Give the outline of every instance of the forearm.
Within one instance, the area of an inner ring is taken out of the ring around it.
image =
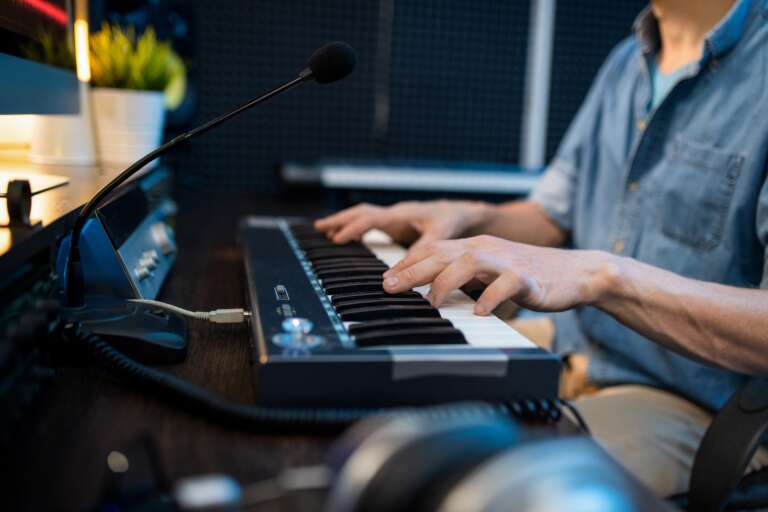
[[[755,375],[768,375],[768,290],[741,288],[694,280],[627,258],[611,257],[605,271],[597,281],[594,305],[610,314],[625,325],[671,349],[707,363],[743,373]]]
[[[546,213],[541,207],[531,201],[516,201],[498,205],[486,205],[486,212],[482,221],[469,230],[466,235],[471,236],[485,234],[517,242],[540,246],[555,247],[562,246],[567,238],[567,233],[560,228]]]

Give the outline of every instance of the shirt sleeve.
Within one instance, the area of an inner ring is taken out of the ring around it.
[[[620,70],[621,64],[625,63],[634,46],[634,41],[630,38],[619,44],[611,53],[597,74],[585,99],[561,142],[556,154],[534,187],[528,199],[542,207],[549,217],[566,231],[573,231],[573,213],[575,193],[578,185],[584,150],[588,144],[596,144],[595,138],[602,108],[602,100],[606,88],[616,80],[610,79]]]
[[[768,179],[767,177],[759,193],[757,208],[756,221],[757,235],[763,246],[764,256],[764,260],[762,278],[760,288],[768,289]]]

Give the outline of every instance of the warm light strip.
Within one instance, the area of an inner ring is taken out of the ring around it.
[[[44,0],[22,0],[22,4],[26,5],[31,8],[46,16],[50,19],[62,25],[66,25],[68,18],[67,14],[64,10],[57,6],[49,3]]]
[[[91,78],[89,59],[89,32],[88,21],[81,19],[77,19],[74,24],[75,44],[75,52],[77,72],[78,79],[82,82],[89,82]]]

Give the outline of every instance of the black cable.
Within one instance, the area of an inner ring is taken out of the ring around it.
[[[586,422],[581,414],[575,406],[570,402],[566,400],[559,400],[560,405],[568,410],[574,417],[580,428],[583,432],[587,434],[591,434],[590,430]]]
[[[370,408],[309,408],[287,407],[266,407],[241,404],[229,401],[220,395],[172,375],[141,364],[118,351],[98,336],[92,333],[82,324],[71,322],[64,326],[63,336],[67,341],[81,344],[99,363],[123,377],[130,379],[142,386],[150,388],[154,392],[158,392],[214,419],[237,427],[251,428],[282,433],[289,431],[306,430],[309,426],[315,431],[339,432],[358,420],[371,415],[388,412],[384,409]]]
[[[216,421],[243,428],[253,428],[280,433],[311,430],[337,433],[359,420],[375,414],[418,413],[419,409],[403,407],[393,408],[320,408],[298,407],[267,407],[235,403],[218,394],[172,375],[144,365],[121,353],[81,323],[69,322],[62,328],[65,341],[83,346],[98,363],[122,377],[129,379],[155,393],[159,393],[186,406],[191,410],[205,415]],[[460,413],[479,412],[491,416],[549,422],[557,422],[560,418],[559,403],[570,409],[583,431],[589,432],[585,422],[577,410],[568,402],[556,400],[548,401],[545,408],[531,399],[500,404],[494,404],[485,402],[467,403],[458,408]]]

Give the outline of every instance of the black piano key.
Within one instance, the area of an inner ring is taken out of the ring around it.
[[[369,266],[360,266],[349,268],[336,268],[315,270],[315,275],[321,279],[325,279],[333,277],[337,277],[357,275],[372,275],[372,274],[381,276],[387,267],[378,265],[373,265]]]
[[[330,241],[324,233],[315,232],[313,233],[294,233],[293,236],[298,242],[315,240],[322,241],[320,240]]]
[[[351,275],[330,277],[322,280],[323,286],[347,282],[362,281],[376,281],[383,282],[383,278],[381,273],[369,273],[360,274],[354,273],[349,273]]]
[[[366,347],[382,345],[417,345],[440,344],[467,344],[466,340],[461,331],[451,327],[438,327],[434,328],[383,330],[371,331],[354,336],[355,344],[359,347]]]
[[[450,320],[443,318],[415,317],[404,317],[401,318],[378,320],[355,323],[349,326],[348,331],[351,335],[355,336],[366,332],[382,330],[423,329],[421,328],[447,327],[454,327]]]
[[[291,231],[294,235],[303,234],[320,233],[314,226],[313,222],[296,222],[289,225]]]
[[[299,245],[304,251],[315,249],[328,249],[341,248],[364,249],[366,247],[358,242],[352,242],[344,244],[336,244],[331,241],[323,239],[308,239],[306,240],[298,240]]]
[[[364,280],[360,281],[347,282],[325,285],[323,287],[327,295],[333,295],[338,293],[353,292],[376,291],[382,290],[382,280]]]
[[[333,294],[330,298],[332,303],[346,300],[355,299],[384,298],[403,298],[414,297],[418,298],[422,297],[419,293],[412,291],[408,291],[396,294],[390,294],[381,290],[377,291],[357,292]]]
[[[431,317],[435,318],[440,316],[438,310],[429,306],[417,305],[382,305],[384,306],[365,307],[346,310],[339,315],[343,321],[364,321],[403,317]]]
[[[364,299],[358,299],[336,302],[334,305],[336,311],[340,313],[347,310],[363,307],[373,307],[383,305],[417,305],[430,306],[430,303],[426,299],[410,297],[411,298],[386,298]]]
[[[389,268],[387,265],[377,258],[343,258],[338,260],[320,260],[312,264],[313,270],[321,270],[332,269],[349,268],[375,266],[380,266],[385,269]]]
[[[307,259],[314,264],[324,261],[335,261],[354,260],[360,263],[367,262],[378,262],[379,260],[373,255],[367,257],[359,254],[343,253],[336,253],[334,254],[306,255]]]
[[[345,247],[339,246],[340,247],[324,248],[318,248],[305,250],[305,255],[308,259],[313,260],[325,259],[337,257],[376,257],[366,248]]]

